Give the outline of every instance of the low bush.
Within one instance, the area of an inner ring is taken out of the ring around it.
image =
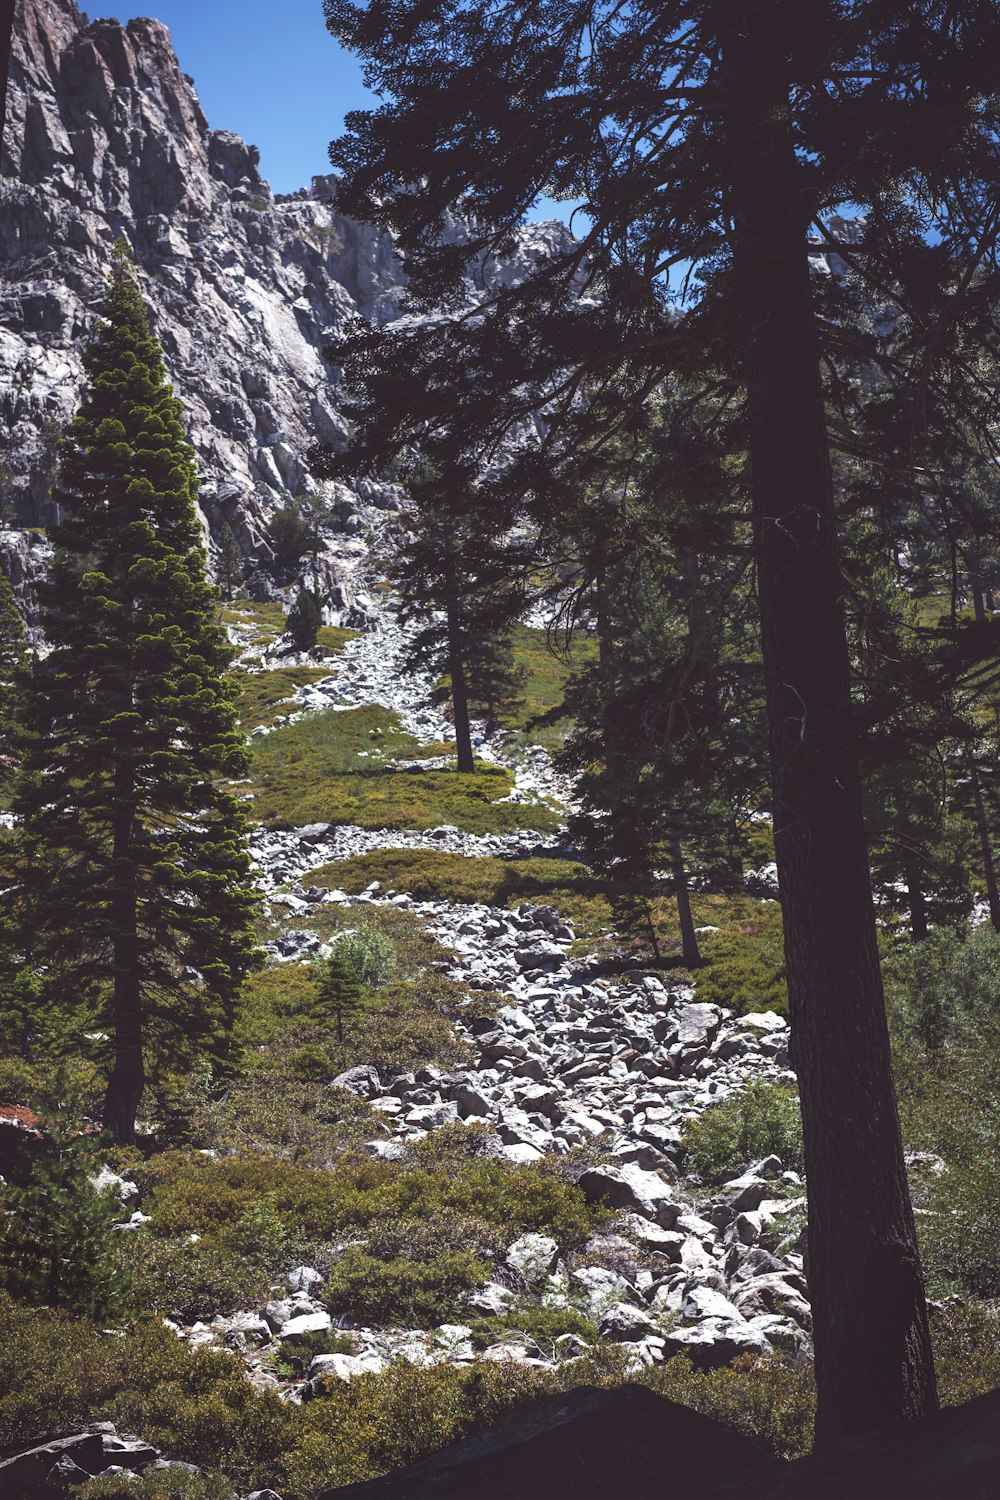
[[[466,1250],[449,1250],[428,1261],[400,1257],[384,1261],[360,1247],[350,1247],[337,1256],[329,1273],[323,1300],[333,1315],[345,1315],[362,1324],[429,1328],[459,1318],[462,1294],[482,1286],[490,1276],[490,1265]]]
[[[540,1306],[525,1306],[517,1310],[493,1317],[464,1319],[472,1331],[472,1340],[474,1348],[482,1350],[494,1344],[515,1340],[514,1335],[521,1334],[538,1346],[547,1356],[552,1357],[558,1338],[571,1335],[592,1346],[598,1344],[598,1327],[581,1312],[573,1308],[548,1308]]]
[[[240,671],[233,674],[240,688],[240,698],[237,704],[241,726],[246,734],[257,727],[272,726],[282,717],[296,711],[295,690],[329,675],[329,668],[318,666],[287,666],[267,670],[250,672]]]
[[[241,1253],[215,1235],[193,1243],[187,1236],[165,1239],[141,1233],[129,1235],[122,1247],[121,1260],[129,1275],[134,1307],[154,1310],[186,1323],[236,1311],[266,1300],[272,1279],[258,1257]]]
[[[336,954],[349,963],[361,985],[367,989],[379,989],[387,983],[395,970],[395,955],[392,943],[385,933],[368,924],[359,923],[355,929],[344,934],[336,944]]]
[[[79,1500],[236,1500],[236,1493],[230,1480],[222,1474],[193,1474],[182,1464],[173,1464],[166,1468],[144,1477],[129,1473],[94,1478],[73,1490],[73,1495]]]
[[[797,1168],[802,1166],[801,1118],[796,1092],[792,1087],[755,1082],[747,1088],[708,1108],[687,1125],[683,1139],[684,1168],[709,1181],[729,1172],[739,1171],[751,1162],[771,1155],[779,1157],[784,1168]]]

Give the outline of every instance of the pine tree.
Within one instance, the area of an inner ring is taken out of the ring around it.
[[[472,707],[482,707],[492,719],[503,708],[510,708],[520,699],[520,678],[514,663],[511,636],[523,597],[519,579],[511,576],[512,550],[507,546],[495,520],[480,506],[477,486],[464,465],[454,465],[447,478],[430,466],[422,464],[409,484],[413,509],[409,538],[394,562],[393,575],[400,598],[400,620],[419,625],[409,645],[408,662],[413,668],[431,673],[442,684],[435,697],[450,700],[455,729],[457,771],[471,774],[475,768],[470,719]]]
[[[319,597],[313,589],[303,586],[298,592],[287,618],[286,625],[287,632],[299,652],[308,652],[316,645],[319,631],[322,625],[322,611]]]
[[[61,1307],[101,1322],[121,1313],[127,1285],[117,1262],[118,1237],[114,1226],[121,1218],[121,1202],[113,1187],[101,1189],[96,1184],[100,1138],[82,1119],[78,1108],[64,1101],[41,1115],[38,1139],[32,1145],[31,1171],[24,1187],[6,1189],[0,1221],[0,1259],[6,1288],[15,1297],[34,1306]]]
[[[992,274],[999,232],[994,212],[996,79],[987,60],[1000,37],[1000,16],[990,0],[893,6],[780,0],[525,1],[509,6],[474,0],[460,15],[446,2],[324,0],[332,33],[363,55],[380,107],[351,115],[348,135],[332,147],[340,210],[395,233],[415,302],[464,306],[468,276],[506,245],[542,193],[583,201],[585,234],[519,282],[487,292],[475,315],[364,333],[336,361],[365,384],[357,439],[339,472],[368,471],[410,441],[441,465],[458,446],[496,454],[532,411],[542,411],[546,430],[537,453],[513,463],[498,490],[534,480],[542,487],[556,454],[589,456],[580,434],[610,433],[672,368],[683,367],[737,410],[746,432],[773,796],[793,1040],[804,1122],[820,1447],[853,1432],[929,1416],[937,1403],[926,1308],[895,1099],[865,835],[830,442],[854,443],[853,431],[828,419],[821,342],[830,347],[832,280],[811,275],[807,238],[813,228],[883,300],[882,323],[904,320],[911,344],[899,421],[911,426],[939,402],[937,422],[954,419],[954,392],[976,396],[954,353],[968,301],[954,292]],[[869,211],[861,247],[829,227],[833,210],[851,202]],[[674,269],[694,291],[686,317],[673,316],[666,279]],[[440,233],[453,210],[470,226],[468,239]],[[412,397],[406,410],[391,398],[403,380]]]
[[[343,1045],[345,1024],[357,1018],[365,1008],[364,995],[355,967],[337,944],[330,955],[320,967],[318,992],[315,1009],[321,1019],[336,1021],[338,1042]]]
[[[242,554],[232,526],[224,520],[219,528],[218,537],[219,554],[217,571],[219,583],[225,600],[232,600],[235,591],[242,584],[244,576],[244,567]]]
[[[7,577],[0,572],[0,794],[7,792],[12,784],[17,761],[17,743],[24,700],[24,675],[27,669],[28,653],[24,626]]]
[[[316,530],[303,515],[300,504],[290,497],[276,510],[265,531],[265,539],[271,549],[276,567],[282,572],[289,572],[295,569],[303,556],[314,552],[317,544]]]
[[[38,973],[68,1002],[88,1004],[109,1036],[113,1061],[104,1102],[104,1124],[118,1142],[132,1142],[148,1066],[203,1055],[225,1065],[241,980],[257,960],[250,924],[254,906],[243,816],[224,780],[244,774],[248,756],[235,719],[236,688],[224,673],[232,654],[217,623],[195,511],[197,483],[194,461],[124,243],[117,243],[102,318],[84,356],[88,387],[62,447],[58,498],[64,519],[53,535],[56,551],[50,579],[41,591],[42,622],[52,649],[30,679],[25,712],[27,746],[14,808],[21,822],[19,858],[23,945]]]

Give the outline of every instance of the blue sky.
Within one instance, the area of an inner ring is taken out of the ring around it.
[[[311,176],[329,171],[328,142],[342,131],[345,113],[373,101],[364,87],[359,62],[337,44],[326,30],[321,0],[163,0],[136,0],[131,4],[79,0],[90,18],[113,16],[124,22],[139,15],[153,15],[169,27],[182,70],[193,77],[211,128],[232,130],[260,149],[262,173],[276,192],[290,192],[309,185]],[[547,205],[530,217],[565,217],[564,206]]]

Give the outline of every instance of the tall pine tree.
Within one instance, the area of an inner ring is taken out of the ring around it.
[[[52,649],[34,672],[27,695],[25,762],[14,806],[22,825],[20,894],[27,953],[44,980],[95,1009],[111,1039],[112,1065],[104,1104],[103,1123],[119,1143],[132,1141],[149,1062],[201,1054],[221,1063],[227,1051],[238,990],[256,955],[250,925],[254,905],[243,817],[225,782],[246,770],[246,748],[236,726],[235,688],[224,674],[231,656],[216,617],[195,510],[196,464],[123,241],[116,244],[102,318],[84,356],[88,387],[63,444],[57,496],[64,519],[53,535],[56,551],[50,580],[41,591],[42,623]]]

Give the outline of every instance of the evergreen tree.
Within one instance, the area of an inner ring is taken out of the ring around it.
[[[319,631],[322,625],[322,611],[319,597],[313,589],[303,586],[298,592],[287,618],[286,625],[287,632],[291,638],[297,651],[308,652],[316,645]]]
[[[271,549],[276,567],[283,572],[294,571],[303,556],[314,552],[317,544],[316,530],[303,515],[300,504],[290,497],[274,513],[265,531],[265,540]]]
[[[7,577],[0,572],[0,794],[5,794],[11,786],[17,763],[17,743],[24,700],[24,677],[28,663],[28,653],[24,626]]]
[[[349,1023],[360,1015],[365,1007],[363,991],[355,968],[348,955],[341,952],[339,943],[334,946],[332,953],[320,967],[316,1012],[323,1020],[336,1020],[338,1042],[343,1044],[345,1023]]]
[[[43,624],[52,649],[31,677],[26,702],[26,751],[17,797],[22,948],[48,987],[74,1003],[87,1003],[110,1036],[113,1061],[104,1102],[104,1124],[118,1142],[132,1142],[148,1064],[204,1056],[225,1064],[241,980],[258,961],[250,927],[254,906],[243,816],[224,780],[244,774],[248,756],[235,719],[236,686],[224,675],[231,653],[218,624],[195,512],[197,481],[193,457],[123,242],[116,248],[102,318],[84,356],[89,385],[62,447],[58,500],[65,518],[53,534],[56,550],[51,577],[40,592]]]
[[[121,1313],[127,1285],[117,1262],[118,1237],[114,1226],[122,1217],[120,1200],[113,1186],[102,1190],[96,1184],[100,1139],[72,1105],[63,1102],[41,1116],[38,1140],[33,1142],[30,1174],[24,1187],[8,1187],[3,1194],[4,1213],[0,1218],[0,1264],[6,1289],[15,1297],[34,1306],[60,1307],[101,1322]]]
[[[223,521],[218,531],[218,579],[225,600],[232,600],[235,592],[242,584],[244,576],[244,567],[242,554],[235,534],[231,526],[227,521]]]
[[[408,663],[442,681],[437,697],[450,699],[455,727],[457,771],[474,772],[470,716],[473,707],[482,707],[491,719],[520,700],[520,685],[510,638],[523,596],[519,578],[510,576],[513,551],[499,534],[496,521],[479,504],[477,487],[465,465],[454,465],[449,480],[425,464],[411,479],[410,496],[414,507],[409,538],[393,564],[393,576],[400,595],[400,620],[420,626],[409,644]]]
[[[462,304],[470,271],[505,246],[541,193],[583,200],[587,219],[583,240],[484,297],[476,315],[365,333],[337,361],[365,382],[358,439],[342,465],[375,465],[414,440],[438,464],[471,442],[494,454],[532,411],[544,413],[544,440],[497,487],[548,479],[554,452],[589,459],[580,435],[614,427],[679,364],[729,401],[746,425],[775,824],[793,1038],[804,1122],[820,1446],[857,1431],[925,1417],[937,1409],[930,1338],[893,1086],[868,860],[830,449],[831,430],[847,446],[855,434],[827,418],[821,348],[836,287],[810,273],[810,228],[891,305],[881,322],[905,319],[911,345],[899,422],[912,426],[939,400],[938,423],[954,414],[954,391],[973,392],[954,355],[971,292],[995,266],[996,79],[987,60],[1000,38],[1000,16],[989,0],[887,7],[871,0],[804,6],[797,0],[640,0],[624,8],[607,0],[525,0],[511,5],[476,0],[459,14],[448,2],[324,0],[333,35],[363,55],[380,107],[349,117],[349,134],[331,148],[341,210],[396,234],[415,302]],[[830,228],[832,211],[851,202],[869,211],[862,246]],[[667,303],[671,267],[702,293],[679,319]],[[468,239],[440,234],[454,208],[471,227]],[[598,385],[606,402],[580,401]],[[409,405],[392,400],[404,379]]]

